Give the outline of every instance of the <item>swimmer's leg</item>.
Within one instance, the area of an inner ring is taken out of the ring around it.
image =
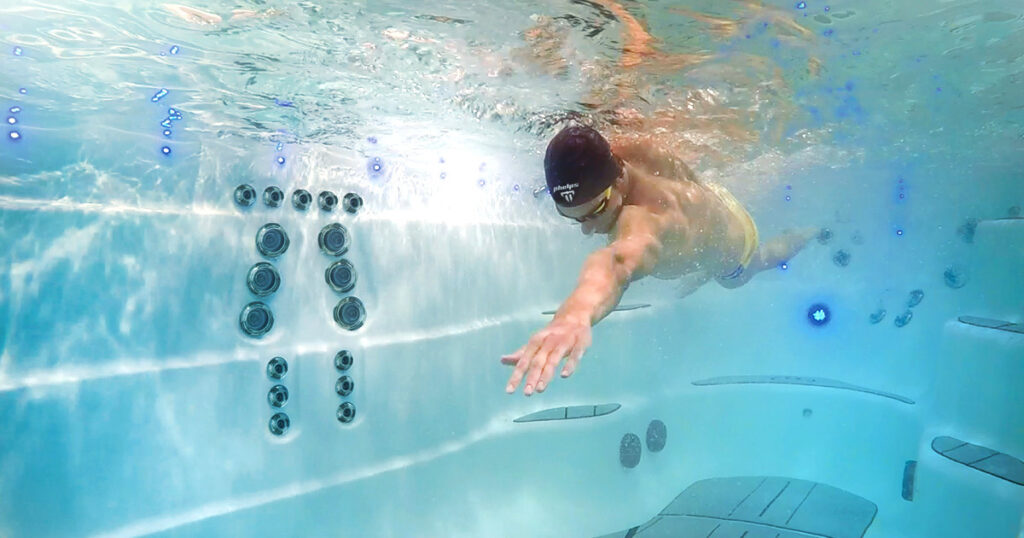
[[[222,23],[222,18],[218,15],[187,6],[175,4],[164,4],[164,8],[180,18],[194,24],[200,24],[213,25]]]
[[[815,228],[804,228],[786,232],[779,236],[760,244],[754,253],[749,264],[738,277],[727,280],[721,278],[717,279],[720,285],[730,289],[739,287],[746,283],[757,273],[770,269],[775,269],[782,263],[791,259],[802,250],[811,239],[817,236],[819,229]]]

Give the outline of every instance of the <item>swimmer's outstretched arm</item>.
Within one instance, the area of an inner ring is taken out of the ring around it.
[[[654,51],[651,43],[654,39],[637,19],[630,14],[621,4],[612,0],[596,0],[596,3],[611,11],[621,22],[624,26],[623,35],[623,51],[620,60],[620,65],[624,67],[632,67],[641,64],[644,57],[652,55]]]
[[[619,235],[609,246],[596,251],[588,256],[583,266],[577,286],[556,313],[553,320],[544,328],[533,335],[525,346],[501,359],[502,363],[516,366],[505,389],[507,393],[513,394],[525,375],[524,395],[530,396],[534,391],[543,392],[553,377],[556,368],[563,358],[569,356],[560,374],[564,378],[572,374],[584,352],[591,345],[591,326],[595,325],[617,305],[629,283],[651,273],[661,253],[660,222],[648,213],[634,206],[626,206],[619,217]]]

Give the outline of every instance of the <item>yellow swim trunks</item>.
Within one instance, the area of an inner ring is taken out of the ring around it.
[[[749,264],[759,242],[758,230],[751,216],[735,197],[726,189],[720,185],[712,183],[704,183],[704,185],[721,199],[727,208],[735,214],[743,225],[745,237],[744,251],[738,267],[728,274],[717,277],[722,280],[731,280],[739,277]]]

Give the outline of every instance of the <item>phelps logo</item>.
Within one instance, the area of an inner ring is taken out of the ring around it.
[[[574,197],[575,188],[576,188],[580,185],[577,183],[571,183],[573,184],[562,185],[556,186],[553,190],[553,194],[558,194],[564,199],[566,203],[571,203]]]

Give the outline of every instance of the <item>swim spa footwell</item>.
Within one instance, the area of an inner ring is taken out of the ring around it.
[[[659,513],[642,525],[599,537],[604,538],[743,538],[861,538],[876,517],[877,505],[863,498],[835,487],[810,481],[779,477],[722,477],[701,480],[690,485]]]

